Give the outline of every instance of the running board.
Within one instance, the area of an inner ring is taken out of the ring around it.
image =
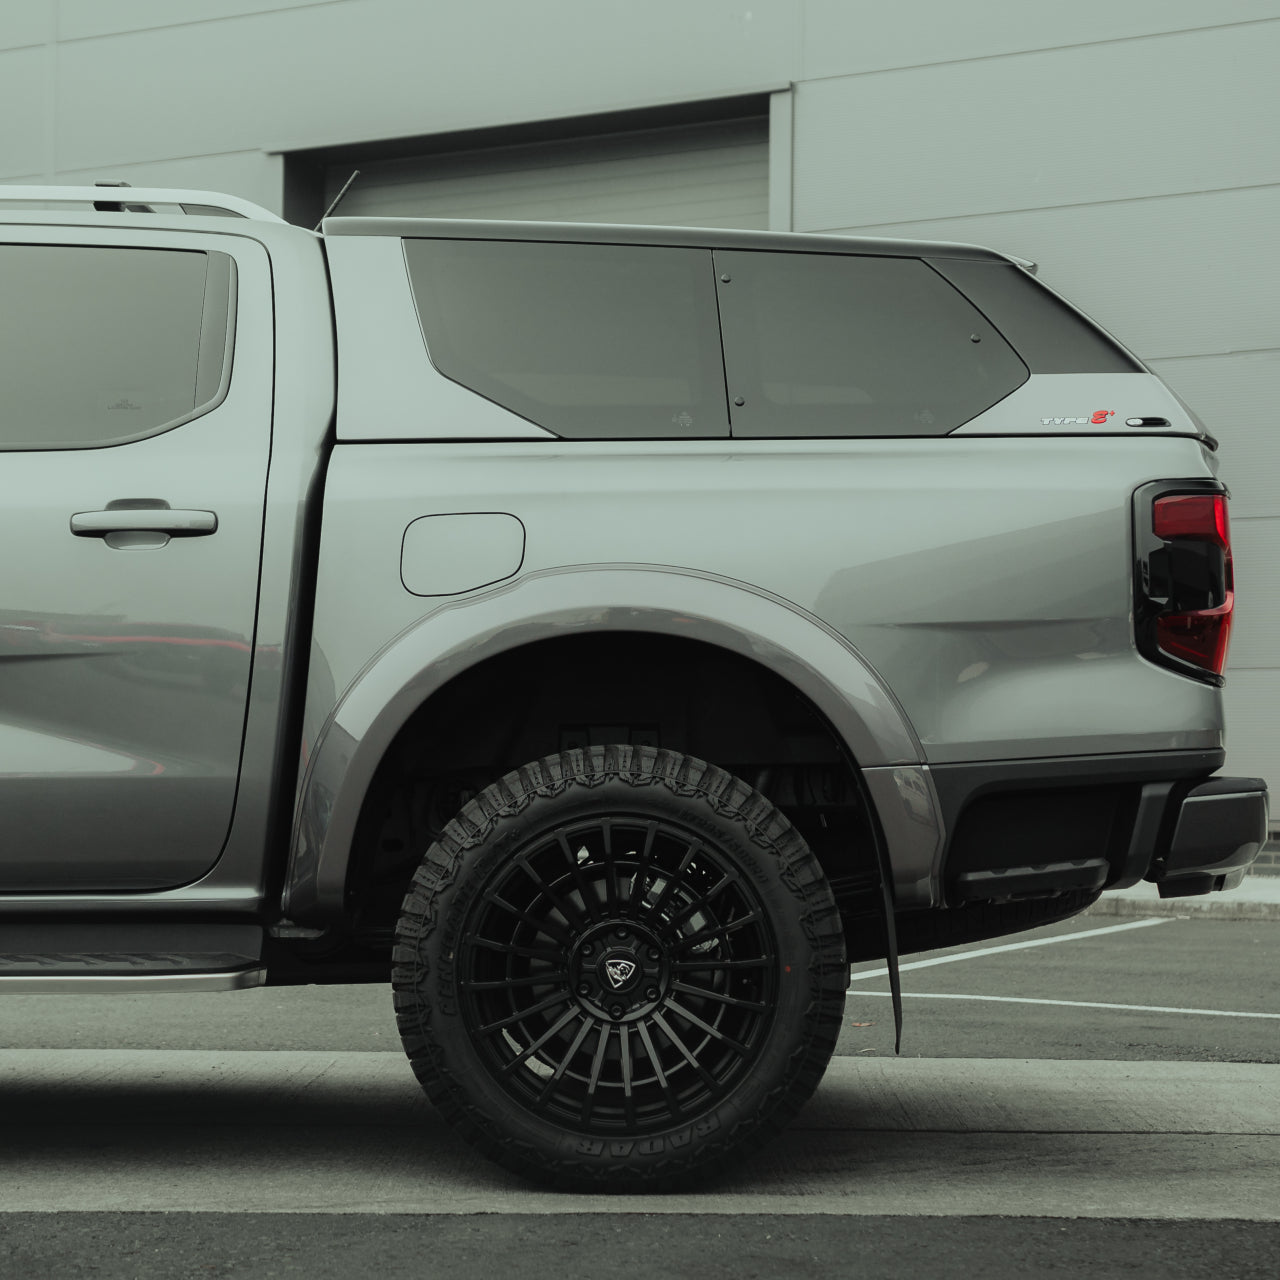
[[[147,973],[135,970],[128,972],[33,972],[15,973],[6,965],[0,965],[0,994],[120,994],[198,992],[223,992],[265,986],[267,974],[264,968],[243,969],[234,971]]]
[[[98,923],[74,922],[39,923],[10,923],[0,920],[0,992],[14,993],[186,991],[228,991],[264,985],[267,976],[262,961],[263,930],[256,924],[157,924],[149,922]]]

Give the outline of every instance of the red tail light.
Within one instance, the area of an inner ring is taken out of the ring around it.
[[[1225,668],[1234,603],[1233,572],[1226,494],[1219,491],[1157,495],[1151,505],[1151,528],[1154,538],[1148,540],[1140,567],[1145,596],[1147,635],[1157,653],[1149,655],[1183,670],[1186,666],[1219,678]]]
[[[1230,632],[1234,593],[1229,592],[1226,603],[1218,608],[1160,617],[1156,622],[1157,643],[1162,652],[1220,676],[1225,668]]]
[[[1230,541],[1226,494],[1198,494],[1158,497],[1153,504],[1153,525],[1156,536],[1166,540],[1181,537],[1194,538],[1212,542],[1229,551]]]

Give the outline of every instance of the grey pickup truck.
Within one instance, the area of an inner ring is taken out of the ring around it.
[[[1170,896],[1234,887],[1266,838],[1266,784],[1223,776],[1222,680],[1234,597],[1227,506],[1212,437],[1155,375],[1016,260],[972,245],[690,229],[336,217],[313,234],[238,199],[181,190],[0,187],[0,528],[0,992],[226,991],[270,984],[390,982],[405,1048],[426,1094],[461,1135],[508,1168],[560,1187],[611,1190],[695,1185],[783,1128],[818,1085],[839,1031],[850,963],[980,939],[1060,920],[1145,877]]]

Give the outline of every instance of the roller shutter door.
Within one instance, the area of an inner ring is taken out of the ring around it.
[[[768,121],[762,117],[469,151],[418,156],[359,164],[361,174],[340,205],[341,216],[419,216],[635,223],[764,229],[768,226]],[[326,168],[327,204],[350,175],[351,163]]]

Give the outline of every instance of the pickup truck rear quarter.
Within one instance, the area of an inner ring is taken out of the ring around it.
[[[286,909],[297,921],[331,919],[387,875],[385,917],[420,843],[483,783],[526,760],[612,739],[667,746],[724,764],[774,794],[825,858],[829,876],[865,896],[885,839],[900,910],[959,905],[967,896],[946,884],[945,857],[961,811],[977,794],[1017,793],[1006,815],[989,798],[967,872],[1052,864],[1035,908],[1023,902],[937,916],[921,941],[1017,928],[1037,914],[1079,909],[1102,882],[1130,881],[1142,851],[1128,848],[1143,785],[1204,777],[1221,765],[1222,719],[1217,688],[1149,663],[1133,646],[1133,493],[1161,476],[1210,483],[1217,463],[1169,393],[1145,372],[1078,375],[1086,393],[1114,401],[1123,417],[1164,412],[1182,433],[1047,431],[1040,420],[1075,386],[1066,374],[1035,376],[959,434],[943,438],[672,440],[511,439],[526,423],[440,375],[423,350],[401,243],[394,237],[331,235],[327,243],[335,293],[341,367],[336,444],[328,466],[319,565],[304,781]],[[1062,862],[1102,857],[1106,872],[1061,870]]]
[[[142,192],[107,212],[10,217],[0,262],[35,297],[43,246],[61,245],[52,280],[67,280],[70,249],[106,249],[108,272],[136,268],[144,249],[204,281],[194,410],[128,436],[112,415],[146,408],[144,392],[113,391],[86,439],[9,441],[10,522],[44,535],[54,559],[8,568],[2,791],[17,839],[0,863],[1,983],[10,989],[165,988],[393,979],[404,1042],[425,1089],[464,1134],[505,1165],[568,1186],[677,1186],[765,1140],[810,1094],[833,1047],[848,961],[995,935],[1075,914],[1107,887],[1153,877],[1166,893],[1207,892],[1237,882],[1265,836],[1265,784],[1211,777],[1223,762],[1220,672],[1233,600],[1224,490],[1204,431],[1155,377],[1006,258],[964,246],[631,228],[329,220],[322,239],[264,218],[156,217]]]

